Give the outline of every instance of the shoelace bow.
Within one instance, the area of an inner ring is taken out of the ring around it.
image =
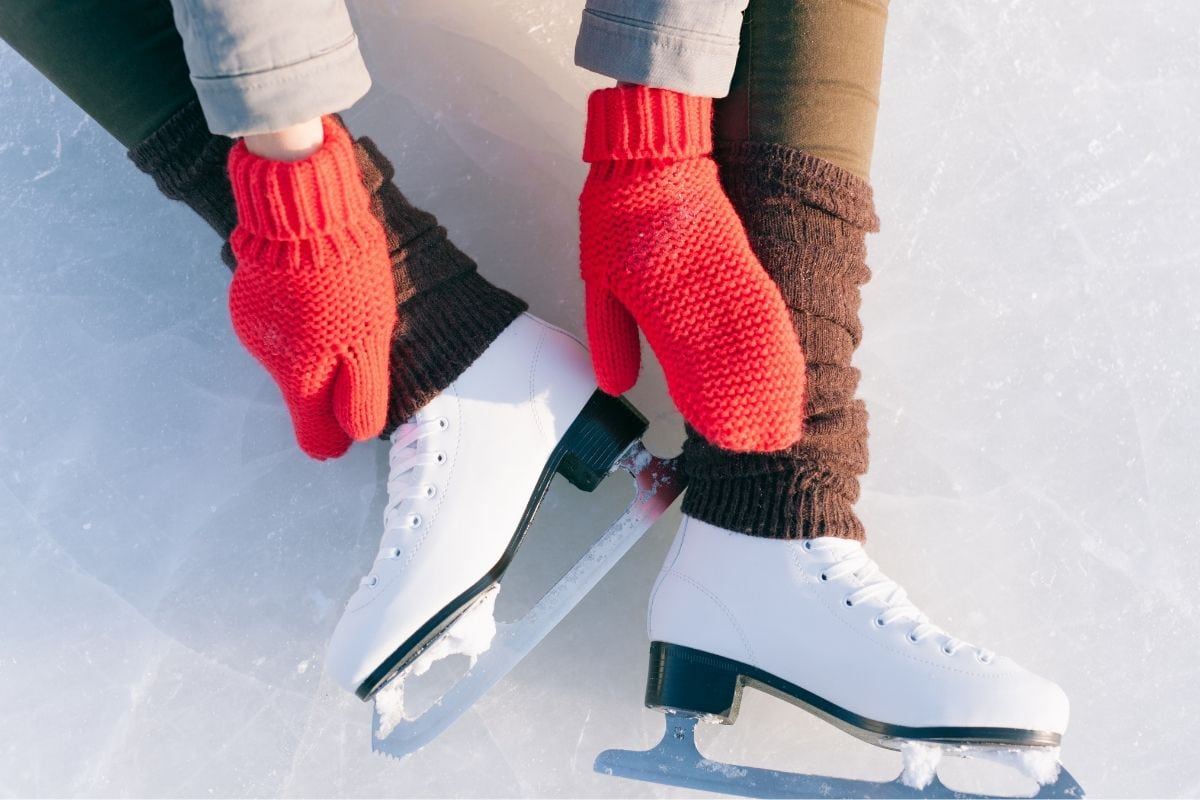
[[[419,450],[419,442],[433,434],[445,429],[446,420],[439,418],[402,423],[391,435],[392,444],[389,453],[389,473],[387,482],[388,502],[384,511],[384,534],[376,561],[399,558],[404,551],[399,542],[406,533],[419,527],[422,522],[420,515],[406,512],[405,508],[410,500],[429,497],[428,490],[418,479],[423,472],[420,468],[442,463],[445,457],[444,453]],[[374,586],[378,578],[372,573],[362,579],[361,584]]]
[[[873,600],[884,609],[876,618],[876,624],[883,627],[896,620],[908,620],[914,624],[908,634],[908,640],[914,644],[934,636],[948,656],[965,647],[974,650],[977,658],[988,664],[995,656],[994,652],[954,637],[935,624],[910,601],[905,590],[885,575],[857,541],[824,537],[823,539],[805,540],[804,548],[815,554],[827,556],[830,560],[821,573],[828,581],[835,581],[848,575],[854,575],[862,586],[847,596],[844,602],[849,606]]]

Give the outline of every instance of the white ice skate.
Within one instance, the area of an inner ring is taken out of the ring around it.
[[[350,600],[331,640],[326,665],[339,683],[365,700],[376,696],[376,728],[388,741],[372,740],[377,749],[395,756],[407,755],[428,743],[504,675],[594,586],[680,492],[670,463],[652,457],[638,442],[647,421],[624,401],[597,391],[586,349],[570,335],[527,314],[515,320],[453,384],[393,433],[383,538],[374,565]],[[556,472],[584,491],[594,490],[607,474],[622,466],[636,477],[639,488],[631,508],[523,618],[512,623],[496,623],[490,614],[498,586]],[[422,674],[432,661],[458,651],[472,657],[472,669],[438,703],[414,720],[404,715],[402,686],[409,674]]]
[[[1038,781],[1042,796],[1082,796],[1082,789],[1058,763],[1058,748],[1068,720],[1068,701],[1060,687],[1005,658],[960,640],[932,624],[854,541],[827,538],[793,541],[745,536],[685,517],[652,592],[649,611],[650,665],[645,705],[667,712],[667,733],[657,748],[646,753],[612,750],[598,756],[595,769],[609,774],[745,796],[900,797],[961,796],[940,783],[934,773],[940,755],[979,756],[1013,764]],[[868,743],[905,752],[906,770],[894,782],[876,783],[715,764],[700,756],[692,736],[697,720],[733,724],[744,687],[754,687],[799,706]]]

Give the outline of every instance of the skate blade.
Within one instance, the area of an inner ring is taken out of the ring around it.
[[[682,492],[683,484],[674,460],[655,457],[639,441],[632,444],[612,469],[622,469],[633,475],[636,496],[626,510],[587,551],[522,617],[511,622],[494,622],[495,632],[487,649],[478,654],[469,670],[424,712],[411,719],[396,713],[394,692],[402,693],[404,680],[411,676],[420,658],[381,687],[382,703],[377,697],[373,714],[372,750],[382,755],[401,759],[423,748],[449,727],[516,666],[551,630],[572,610],[648,530]],[[479,625],[468,611],[438,638],[453,636],[461,624]],[[375,733],[392,728],[382,739]],[[437,647],[437,639],[428,648]]]
[[[695,740],[695,728],[700,719],[690,715],[667,714],[664,738],[650,751],[607,750],[599,754],[593,764],[596,772],[613,776],[729,795],[762,798],[820,797],[825,798],[980,798],[997,796],[965,793],[946,786],[935,776],[924,788],[916,789],[903,783],[900,777],[886,783],[780,771],[733,765],[707,759],[698,750]],[[1057,781],[1041,786],[1036,794],[1025,796],[1040,798],[1078,798],[1086,796],[1084,791],[1066,769],[1060,767]]]

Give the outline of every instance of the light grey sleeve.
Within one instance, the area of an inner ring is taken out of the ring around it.
[[[698,96],[723,97],[728,93],[737,58],[742,17],[749,0],[587,0],[575,52],[575,64],[622,81],[672,90]]]
[[[233,137],[278,130],[326,114],[346,110],[369,90],[370,82],[344,0],[171,0],[177,27],[183,39],[190,75],[211,132]]]

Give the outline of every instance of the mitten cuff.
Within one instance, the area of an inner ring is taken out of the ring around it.
[[[307,158],[293,162],[278,161],[261,157],[250,152],[241,140],[230,151],[228,169],[238,213],[238,225],[245,233],[273,240],[297,241],[346,227],[369,213],[369,198],[360,174],[351,140],[347,132],[329,116],[322,119],[325,140],[319,150]]]
[[[621,86],[593,92],[589,98],[583,160],[589,163],[618,160],[659,159],[675,160],[693,158],[712,153],[712,99],[684,94],[668,90],[638,86]]]

